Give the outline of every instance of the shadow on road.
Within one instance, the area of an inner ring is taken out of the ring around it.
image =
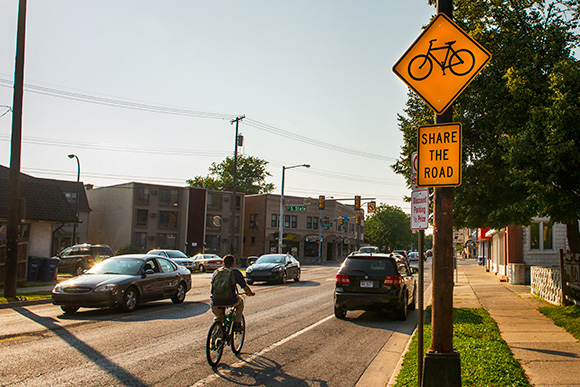
[[[56,320],[50,317],[41,317],[24,308],[18,307],[13,310],[27,318],[43,326],[52,331],[64,341],[83,355],[89,360],[126,386],[146,386],[146,383],[111,361],[104,356],[98,351],[93,348],[76,337],[66,329],[56,324]]]
[[[285,373],[282,366],[269,358],[262,356],[255,356],[250,360],[246,362],[239,356],[237,358],[245,362],[242,365],[231,368],[225,366],[216,368],[215,374],[219,379],[236,385],[249,386],[283,387],[292,386],[315,386],[328,387],[327,382],[320,380],[315,380],[311,379],[307,380],[294,377]]]

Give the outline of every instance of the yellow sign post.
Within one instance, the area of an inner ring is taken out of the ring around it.
[[[453,102],[488,62],[491,58],[491,54],[451,20],[447,15],[440,13],[428,26],[419,37],[393,67],[393,71],[438,114],[442,114]]]
[[[446,187],[459,186],[461,183],[462,159],[462,127],[460,123],[447,123],[440,124],[420,126],[418,131],[417,162],[417,186],[422,187]]]

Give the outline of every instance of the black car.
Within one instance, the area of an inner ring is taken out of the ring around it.
[[[293,279],[297,282],[300,281],[301,270],[299,261],[289,254],[267,254],[261,256],[250,266],[246,270],[246,282],[251,285],[256,281],[275,281],[284,283],[288,280]]]
[[[83,273],[83,271],[88,269],[99,262],[114,256],[114,252],[108,245],[100,244],[89,244],[85,243],[72,246],[64,249],[55,257],[59,259],[58,270],[59,273],[70,273],[77,276]]]
[[[337,318],[344,319],[348,310],[372,310],[376,309],[394,311],[400,320],[405,320],[409,309],[414,309],[416,304],[416,282],[409,267],[404,260],[393,254],[371,254],[353,253],[346,258],[336,276],[336,285],[334,299],[334,311]]]
[[[183,303],[187,292],[191,289],[191,274],[189,270],[176,264],[168,259],[153,255],[134,254],[117,256],[101,262],[81,275],[57,284],[52,291],[52,300],[54,305],[60,305],[62,310],[66,313],[74,313],[81,307],[99,308],[104,307],[118,307],[125,312],[130,312],[136,309],[137,305],[143,302],[170,298],[174,304]]]

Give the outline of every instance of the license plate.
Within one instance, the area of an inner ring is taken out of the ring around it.
[[[361,280],[360,283],[360,287],[363,288],[373,288],[373,281],[369,280]]]

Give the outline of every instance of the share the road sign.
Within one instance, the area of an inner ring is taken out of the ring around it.
[[[438,114],[442,114],[453,102],[491,59],[491,54],[450,19],[447,15],[440,13],[428,26],[394,66],[393,71],[419,96]]]
[[[462,161],[462,127],[460,123],[447,123],[440,124],[420,126],[418,130],[417,150],[417,187],[444,187],[459,186],[461,183]]]

